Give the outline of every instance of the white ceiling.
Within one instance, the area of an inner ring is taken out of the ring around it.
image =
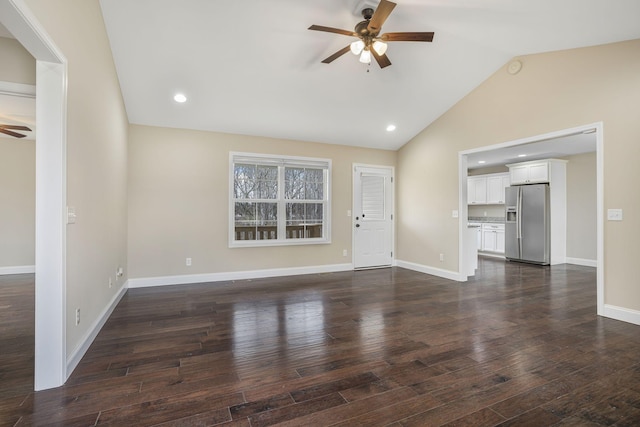
[[[312,24],[351,30],[360,19],[358,0],[216,0],[100,0],[130,123],[194,129],[388,149],[398,149],[511,59],[522,55],[640,38],[640,0],[397,0],[397,6],[381,31],[436,31],[433,43],[402,42],[390,43],[387,53],[393,65],[382,70],[374,63],[368,68],[349,53],[329,64],[320,61],[348,44],[354,39],[342,35],[306,30]],[[184,105],[171,101],[175,92],[183,92],[189,99]],[[385,129],[390,122],[398,126],[395,132],[387,133]]]
[[[577,134],[523,144],[511,147],[489,150],[466,155],[467,159],[468,169],[480,169],[494,166],[533,160],[553,158],[559,158],[596,151],[596,133],[579,133]]]

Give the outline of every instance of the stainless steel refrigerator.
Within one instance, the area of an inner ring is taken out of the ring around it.
[[[548,265],[550,261],[550,226],[549,203],[549,184],[534,184],[506,187],[505,192],[505,207],[506,211],[505,226],[505,256],[507,260],[525,262]]]

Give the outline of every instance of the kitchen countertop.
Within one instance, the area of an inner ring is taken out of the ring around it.
[[[505,218],[503,217],[487,217],[481,216],[483,217],[468,217],[468,223],[495,223],[504,224],[505,222]]]

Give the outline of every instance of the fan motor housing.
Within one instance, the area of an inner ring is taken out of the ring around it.
[[[364,9],[369,9],[374,10],[378,7],[379,3],[379,0],[358,0],[354,6],[353,10],[353,14],[357,16],[362,16],[362,13]]]

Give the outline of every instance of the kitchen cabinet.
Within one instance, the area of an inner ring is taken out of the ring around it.
[[[476,230],[476,247],[478,251],[482,250],[482,224],[480,223],[468,223],[468,227]]]
[[[505,204],[505,188],[510,186],[510,177],[508,173],[501,174],[491,175],[486,177],[487,191],[487,204]]]
[[[492,174],[473,176],[467,177],[467,192],[468,204],[504,204],[504,188],[510,185],[509,173],[499,173],[497,174]]]
[[[486,177],[480,176],[470,177],[467,179],[468,197],[468,204],[486,204],[487,200],[487,188]]]
[[[505,250],[505,224],[497,224],[489,223],[482,225],[482,251],[498,253],[504,254]]]
[[[539,162],[528,162],[515,165],[509,165],[511,185],[539,183],[549,183],[549,165],[548,161],[541,161]]]

